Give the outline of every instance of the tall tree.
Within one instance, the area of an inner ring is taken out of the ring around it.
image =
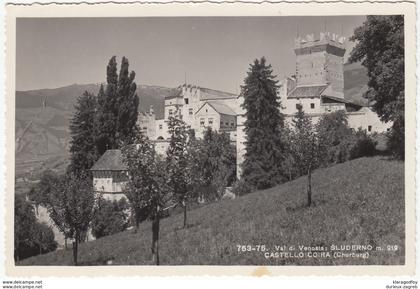
[[[304,112],[301,105],[299,105],[298,110],[292,121],[293,127],[290,138],[290,149],[294,160],[299,170],[301,175],[307,175],[307,206],[311,206],[312,202],[312,172],[318,165],[320,161],[322,153],[322,147],[311,120]]]
[[[169,146],[166,153],[167,154],[166,158],[168,182],[169,187],[176,203],[182,206],[184,213],[183,227],[186,228],[187,224],[187,203],[189,198],[188,181],[188,153],[187,155],[188,134],[185,122],[176,117],[170,117],[168,124],[168,131],[170,135],[170,139]]]
[[[164,162],[157,154],[151,141],[144,136],[140,134],[136,141],[136,145],[125,145],[122,150],[124,163],[127,165],[128,181],[125,189],[130,205],[135,216],[137,230],[138,229],[139,221],[142,215],[142,211],[147,210],[152,218],[152,258],[157,265],[159,265],[159,235],[160,219],[162,212],[164,206],[170,197],[166,184],[167,180],[165,173],[165,167]]]
[[[70,160],[69,171],[75,174],[84,174],[88,173],[90,168],[91,168],[98,157],[95,140],[95,115],[97,107],[97,97],[86,91],[83,95],[78,98],[75,107],[75,111],[70,124],[70,131],[71,135],[70,148],[71,155]]]
[[[202,183],[207,190],[207,195],[204,197],[208,200],[215,199],[220,199],[224,193],[226,186],[230,185],[236,178],[236,149],[230,143],[229,135],[225,133],[220,133],[209,128],[204,133],[200,149],[200,169],[202,177]]]
[[[68,174],[62,178],[57,182],[53,184],[52,194],[50,196],[50,206],[47,208],[50,216],[59,230],[64,233],[64,235],[74,239],[73,244],[73,257],[74,265],[78,265],[78,245],[86,234],[93,216],[95,198],[90,178],[82,175],[78,175]]]
[[[349,62],[362,61],[362,65],[367,68],[369,80],[368,85],[367,97],[373,101],[373,108],[381,119],[386,122],[391,121],[393,122],[392,132],[391,137],[391,145],[397,145],[393,148],[395,153],[402,158],[404,157],[404,102],[405,96],[404,91],[405,87],[404,52],[404,15],[392,15],[390,16],[368,16],[363,25],[355,29],[354,34],[351,39],[358,42],[351,52]],[[392,140],[393,137],[398,139],[396,142]]]
[[[244,98],[243,107],[245,111],[245,115],[246,151],[243,164],[242,176],[247,183],[259,189],[269,188],[284,181],[281,163],[284,157],[284,149],[281,139],[281,129],[284,124],[284,118],[280,111],[280,102],[277,96],[279,87],[272,73],[271,65],[267,65],[264,56],[260,60],[256,59],[252,65],[251,65],[244,83],[241,89],[241,93]]]
[[[120,148],[123,143],[129,143],[133,141],[136,133],[136,124],[137,120],[139,99],[136,93],[135,72],[129,72],[129,63],[127,58],[123,57],[121,62],[120,73],[117,72],[117,65],[116,58],[114,55],[110,60],[107,67],[107,83],[105,89],[102,86],[98,95],[98,110],[96,120],[97,131],[96,144],[98,154],[101,155],[108,149],[113,149]]]

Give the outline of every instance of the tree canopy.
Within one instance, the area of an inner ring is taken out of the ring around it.
[[[121,147],[123,143],[132,143],[136,134],[137,128],[136,124],[137,120],[138,112],[139,99],[136,93],[135,72],[133,71],[129,72],[129,63],[127,58],[123,57],[121,62],[120,73],[117,72],[117,65],[116,58],[114,55],[110,60],[107,66],[107,83],[105,88],[101,86],[98,96],[98,107],[96,119],[96,126],[97,130],[96,145],[99,156],[101,155],[108,149],[116,149]]]
[[[386,122],[393,121],[393,126],[389,144],[396,155],[403,158],[404,152],[404,114],[405,84],[404,55],[404,15],[391,15],[389,16],[368,16],[363,25],[355,29],[354,34],[351,40],[358,42],[351,52],[349,62],[361,61],[362,65],[367,68],[369,80],[368,85],[367,97],[373,101],[373,108],[381,119]]]
[[[284,148],[281,139],[281,129],[284,124],[284,118],[280,111],[280,101],[277,96],[279,87],[272,72],[272,67],[266,63],[266,59],[263,56],[260,60],[256,59],[250,67],[241,90],[241,94],[244,99],[242,106],[245,111],[246,152],[242,169],[242,176],[246,182],[259,189],[268,188],[280,183],[284,180],[281,163],[282,163]]]
[[[71,138],[70,145],[70,154],[71,152],[69,170],[70,171],[75,174],[87,173],[97,159],[98,157],[98,153],[96,149],[95,138],[95,115],[97,108],[97,98],[92,93],[86,92],[78,98],[75,107],[75,112],[71,120],[70,127]]]

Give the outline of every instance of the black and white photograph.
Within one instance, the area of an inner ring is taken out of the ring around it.
[[[56,17],[15,17],[15,68],[13,104],[14,110],[13,129],[14,162],[10,169],[14,171],[13,197],[13,252],[7,256],[16,267],[35,268],[39,266],[85,267],[152,266],[265,266],[255,275],[263,275],[273,267],[343,267],[378,266],[389,267],[413,265],[413,253],[414,225],[407,225],[414,213],[414,192],[407,196],[407,184],[414,172],[408,174],[406,160],[415,157],[406,136],[416,132],[407,130],[407,102],[414,104],[415,94],[407,94],[407,59],[413,59],[406,49],[406,18],[404,13],[384,14],[377,10],[377,14],[245,16],[216,16]],[[410,130],[414,122],[410,115]]]

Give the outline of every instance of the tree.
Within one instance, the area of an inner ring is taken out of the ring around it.
[[[123,56],[119,75],[117,72],[117,65],[116,58],[114,55],[110,60],[107,67],[107,84],[105,89],[101,86],[98,96],[98,107],[96,119],[96,145],[99,156],[101,155],[108,149],[116,149],[121,147],[123,143],[133,143],[136,133],[138,129],[136,125],[137,120],[139,99],[136,93],[135,72],[129,72],[129,61]]]
[[[14,255],[15,261],[32,256],[56,250],[57,244],[54,239],[54,233],[50,227],[43,223],[39,223],[36,219],[34,208],[30,202],[26,201],[24,195],[15,195],[15,207],[14,230]]]
[[[95,238],[100,238],[105,236],[110,235],[123,231],[127,228],[129,224],[129,220],[128,215],[126,212],[128,206],[127,202],[125,198],[123,198],[118,201],[114,200],[112,201],[106,200],[101,197],[97,201],[97,203],[91,225],[92,229],[92,233]]]
[[[284,124],[284,118],[280,111],[280,102],[277,96],[279,87],[272,73],[271,65],[267,65],[264,56],[261,60],[257,60],[251,65],[244,83],[241,89],[241,93],[244,98],[242,106],[245,110],[245,114],[246,152],[244,158],[242,176],[246,182],[259,189],[269,188],[284,181],[281,163],[284,156],[284,147],[281,141],[281,129]]]
[[[185,122],[176,117],[170,117],[168,124],[168,131],[170,135],[170,139],[169,146],[166,153],[166,165],[168,180],[168,185],[176,203],[181,205],[183,209],[184,215],[183,227],[186,228],[187,224],[187,203],[189,196],[190,190],[188,190],[188,174],[190,173],[187,169],[189,164],[188,159],[187,145],[188,143],[188,134]]]
[[[89,226],[93,216],[95,199],[94,193],[92,187],[91,179],[83,175],[68,174],[53,184],[52,192],[50,196],[49,207],[47,208],[50,216],[58,228],[64,235],[74,239],[73,244],[73,255],[74,265],[78,265],[78,245],[82,240],[89,228]]]
[[[29,199],[34,202],[35,206],[41,205],[45,207],[50,206],[50,196],[52,192],[54,184],[59,181],[61,177],[58,174],[51,170],[47,169],[47,170],[43,171],[41,175],[40,181],[31,188],[28,195]]]
[[[14,231],[14,255],[15,261],[19,261],[21,257],[23,249],[27,248],[32,246],[32,234],[31,234],[34,223],[35,224],[36,220],[33,208],[30,203],[25,200],[24,196],[15,194]]]
[[[159,233],[160,219],[163,207],[171,196],[168,194],[167,181],[165,173],[165,162],[156,153],[153,143],[140,133],[135,145],[125,145],[122,150],[124,163],[127,165],[128,181],[124,189],[135,217],[136,227],[136,231],[138,230],[139,222],[143,210],[148,210],[152,219],[152,258],[158,266],[159,264]]]
[[[325,149],[325,154],[321,157],[320,161],[324,166],[332,163],[340,163],[349,160],[349,153],[353,132],[353,131],[348,125],[347,115],[343,109],[338,111],[322,115],[316,126],[316,131],[321,144]]]
[[[220,199],[222,196],[226,187],[234,182],[236,178],[236,149],[230,143],[230,139],[228,134],[214,131],[209,127],[204,133],[203,139],[201,143],[200,152],[200,167],[202,178],[202,183],[207,190],[206,199]]]
[[[395,154],[402,158],[404,157],[404,101],[405,97],[404,92],[405,87],[404,52],[404,15],[392,15],[390,16],[368,16],[363,25],[355,29],[354,34],[350,40],[358,42],[351,53],[349,61],[351,62],[362,61],[362,65],[367,68],[369,80],[366,96],[373,101],[373,108],[381,119],[381,120],[387,122],[392,120],[393,124],[391,138],[391,146]],[[397,137],[399,141],[393,142],[392,137]],[[395,148],[392,144],[399,143]]]
[[[47,252],[54,251],[57,247],[57,242],[56,244],[54,233],[50,226],[44,223],[42,223],[36,222],[33,228],[33,241],[36,246],[37,246],[39,250],[39,254],[42,254]]]
[[[293,125],[293,129],[291,134],[290,145],[292,155],[301,175],[307,174],[307,206],[311,206],[312,202],[312,171],[318,166],[322,153],[322,149],[319,138],[318,138],[311,120],[304,112],[301,105],[299,105],[298,110],[292,121]]]
[[[69,171],[76,175],[88,173],[90,168],[91,168],[98,157],[95,140],[95,115],[97,107],[97,97],[87,92],[78,98],[75,107],[75,111],[70,124],[71,141],[70,142],[70,150],[71,154],[70,159]]]

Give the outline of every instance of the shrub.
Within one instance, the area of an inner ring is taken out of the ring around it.
[[[233,192],[236,196],[240,196],[248,194],[253,192],[255,189],[253,186],[246,182],[242,179],[240,179],[235,182],[232,187],[232,194]]]
[[[129,221],[128,208],[128,204],[125,198],[123,198],[118,201],[111,201],[100,198],[98,201],[98,205],[95,211],[94,216],[92,222],[92,233],[95,238],[100,238],[105,236],[110,235],[123,231],[128,227]]]
[[[374,155],[376,151],[375,146],[376,148],[376,142],[369,136],[367,134],[365,130],[361,130],[359,129],[354,135],[353,139],[354,139],[352,146],[349,153],[349,160],[361,157],[369,156],[373,156]]]

